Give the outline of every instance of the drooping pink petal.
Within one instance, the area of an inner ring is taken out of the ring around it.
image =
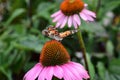
[[[78,27],[78,26],[76,22],[76,21],[73,20],[73,24],[76,30]]]
[[[56,26],[54,27],[58,28],[61,24],[62,23],[57,22]]]
[[[80,15],[81,18],[86,21],[88,20],[86,15],[85,14],[81,12]]]
[[[76,14],[75,15],[74,13],[73,18],[79,26],[81,23],[79,16]]]
[[[68,27],[71,27],[72,25],[72,18],[73,17],[69,16],[68,21]]]
[[[59,11],[58,11],[50,16],[52,17],[52,18],[57,16],[62,13],[60,9]]]
[[[70,64],[79,66],[80,68],[85,69],[83,66],[84,65],[78,64],[80,63],[72,62],[71,60]]]
[[[75,78],[71,72],[70,73],[69,69],[66,69],[68,68],[64,66],[66,65],[63,65],[61,66],[64,71],[64,77],[63,75],[64,79],[65,80],[75,80]]]
[[[25,74],[24,79],[25,80],[35,80],[38,76],[42,69],[42,67],[40,63],[37,64],[30,70]]]
[[[68,16],[66,16],[63,21],[63,22],[60,27],[61,28],[63,28],[67,22],[68,18]]]
[[[82,78],[87,79],[89,78],[89,76],[87,72],[81,64],[76,64],[78,63],[73,62],[71,66],[72,66],[77,70],[79,71],[79,74]],[[74,65],[73,66],[73,64],[74,64]]]
[[[54,67],[55,66],[51,67],[53,66],[51,66],[47,67],[47,69],[46,80],[52,80],[53,74],[53,69]]]
[[[61,67],[59,66],[55,66],[54,69],[54,76],[55,76],[60,79],[64,78],[63,77],[64,72],[63,71]]]
[[[86,14],[90,15],[95,18],[96,18],[96,14],[93,12],[84,8],[82,11],[83,12]]]
[[[53,21],[54,22],[56,22],[60,20],[64,15],[62,14],[60,14],[54,18]]]
[[[75,79],[73,80],[82,80],[82,78],[79,74],[78,70],[75,69],[72,65],[68,63],[67,65],[66,63],[66,66],[75,77]]]
[[[91,16],[86,14],[88,22],[89,21],[94,21],[93,17],[91,17]]]
[[[47,67],[44,67],[40,73],[38,79],[39,80],[45,80],[46,79],[46,75],[48,71]]]
[[[65,19],[65,16],[62,16],[61,19],[60,18],[55,27],[57,27],[57,28],[62,24],[64,19]]]
[[[87,71],[83,70],[76,66],[75,69],[79,69],[80,70],[79,73],[82,78],[87,79],[89,78],[89,74],[88,76]]]

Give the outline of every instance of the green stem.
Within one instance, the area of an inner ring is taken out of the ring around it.
[[[29,0],[27,5],[28,7],[28,17],[30,24],[29,23],[28,29],[29,29],[33,26],[32,15],[32,0]]]
[[[85,64],[86,69],[88,72],[89,75],[89,69],[87,59],[86,53],[86,49],[84,43],[81,32],[79,31],[78,30],[77,34],[80,45],[80,48],[82,52]],[[89,80],[91,79],[86,79]]]
[[[96,8],[96,15],[99,11],[101,6],[101,0],[98,0]]]

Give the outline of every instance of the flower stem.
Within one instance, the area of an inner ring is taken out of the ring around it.
[[[96,15],[99,11],[101,6],[101,0],[98,0],[96,10]]]
[[[86,53],[86,49],[84,43],[81,32],[80,33],[80,29],[77,33],[78,39],[80,44],[80,48],[82,52],[85,64],[86,69],[88,72],[89,75],[89,69],[87,59]],[[89,80],[91,79],[86,79]]]
[[[29,0],[27,5],[28,7],[28,17],[30,24],[29,23],[28,29],[29,29],[33,26],[32,15],[32,0]]]

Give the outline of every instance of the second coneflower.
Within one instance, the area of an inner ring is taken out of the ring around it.
[[[56,27],[58,27],[63,28],[66,24],[67,23],[68,23],[68,27],[71,27],[72,25],[76,28],[78,28],[78,26],[82,24],[81,23],[80,16],[83,20],[88,21],[94,21],[94,17],[95,19],[96,17],[95,13],[86,9],[87,4],[86,4],[81,0],[65,0],[61,3],[60,8],[60,10],[52,15],[51,16],[53,19],[54,17],[53,22],[57,22]]]
[[[53,79],[58,80],[81,80],[89,78],[89,76],[87,72],[81,64],[74,62],[70,61],[70,57],[67,51],[61,43],[55,40],[51,40],[51,41],[46,42],[44,46],[43,47],[40,57],[40,62],[36,64],[33,68],[26,73],[24,77],[24,80],[55,80]]]

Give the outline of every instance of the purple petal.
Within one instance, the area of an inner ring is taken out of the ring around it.
[[[57,22],[56,26],[57,28],[62,24],[64,19],[65,19],[65,16],[62,16],[60,20]]]
[[[40,73],[38,79],[39,80],[45,80],[47,78],[45,78],[48,71],[47,72],[47,67],[44,67]]]
[[[75,20],[78,25],[82,24],[81,23],[79,16],[76,14],[74,15],[73,16],[74,21]]]
[[[65,80],[75,80],[74,76],[73,75],[65,65],[65,64],[61,66],[64,71],[64,77],[63,75],[64,79]]]
[[[51,15],[52,18],[57,16],[62,13],[60,9],[59,11],[58,11]]]
[[[63,22],[60,27],[61,28],[63,28],[67,22],[68,18],[68,16],[66,16],[63,21]]]
[[[77,23],[73,20],[73,24],[76,30],[78,27]]]
[[[88,71],[83,70],[76,66],[75,69],[78,70],[79,68],[79,73],[82,78],[86,79],[90,78],[87,72]]]
[[[78,69],[77,71],[71,64],[66,64],[66,66],[75,77],[75,79],[73,80],[82,80],[82,77],[80,76],[79,75]]]
[[[58,21],[63,17],[65,16],[62,14],[60,14],[54,18],[53,21],[53,22],[57,22]]]
[[[80,16],[83,20],[87,21],[87,16],[82,12],[81,11]]]
[[[57,23],[55,27],[58,28],[61,24],[58,22]]]
[[[41,67],[40,63],[37,64],[30,70],[25,74],[24,79],[25,80],[35,80],[38,76],[42,69],[42,65]]]
[[[53,74],[53,68],[55,67],[50,66],[48,67],[47,68],[46,80],[52,80]]]
[[[84,8],[82,11],[83,12],[86,14],[90,15],[95,18],[96,18],[96,14],[93,12]]]
[[[56,78],[62,79],[63,77],[63,71],[61,67],[59,66],[55,66],[54,69],[54,76],[58,77]]]
[[[84,66],[78,63],[74,62],[70,62],[70,64],[79,66],[80,68],[85,69]]]
[[[89,78],[89,76],[87,72],[82,65],[74,62],[72,62],[71,65],[73,67],[77,70],[78,70],[80,76],[85,79]]]
[[[69,16],[68,21],[68,27],[71,27],[72,25],[72,16]]]
[[[94,18],[89,15],[86,15],[89,22],[90,21],[94,21]]]

